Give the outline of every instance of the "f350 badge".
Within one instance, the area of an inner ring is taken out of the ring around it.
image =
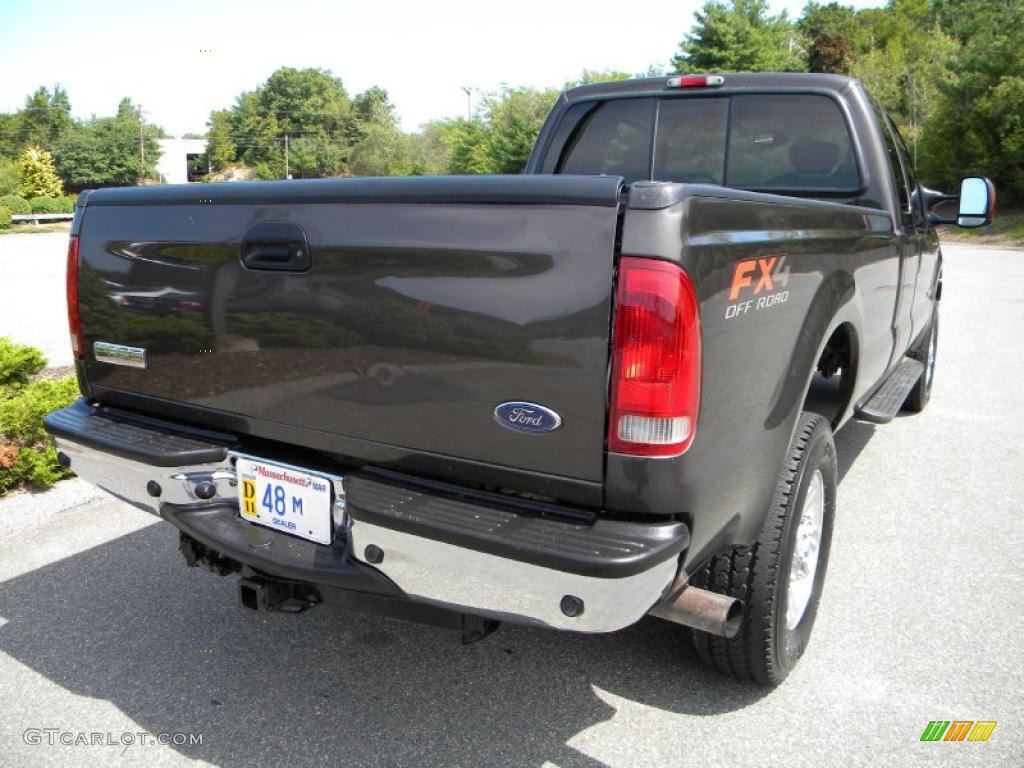
[[[561,418],[558,413],[544,406],[534,403],[519,401],[502,402],[494,409],[494,417],[497,422],[507,429],[532,434],[546,433],[558,429],[561,424]]]

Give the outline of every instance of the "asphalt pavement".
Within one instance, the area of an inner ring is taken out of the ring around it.
[[[1023,370],[1024,252],[949,245],[946,254],[941,338],[933,399],[925,412],[882,427],[853,423],[836,435],[842,475],[830,568],[812,642],[799,666],[784,684],[772,692],[727,680],[699,666],[682,629],[652,618],[618,634],[587,637],[507,625],[481,643],[463,647],[450,631],[318,608],[301,615],[255,615],[238,607],[235,581],[184,567],[174,528],[72,479],[49,492],[0,500],[0,765],[437,766],[807,766],[1024,765],[1024,580],[1020,567],[1024,424],[1016,376]],[[2,249],[15,237],[0,238],[0,327],[46,338],[52,329],[10,318],[9,299],[56,282],[52,268],[63,256],[40,247],[38,272],[17,272],[13,289]],[[998,723],[987,742],[920,742],[930,720],[994,720]],[[56,316],[52,333],[64,333],[62,301],[49,298],[29,304]],[[201,736],[202,744],[142,745],[156,734]],[[81,732],[115,744],[75,744]]]
[[[35,346],[44,352],[50,366],[66,366],[73,362],[67,326],[65,276],[68,235],[65,231],[48,233],[22,233],[0,236],[0,336],[10,337],[21,343]]]

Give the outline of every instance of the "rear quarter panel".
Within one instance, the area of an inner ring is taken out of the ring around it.
[[[688,569],[724,546],[751,543],[760,529],[816,364],[827,339],[840,324],[848,323],[853,330],[856,377],[852,395],[841,420],[883,374],[892,348],[891,326],[899,277],[899,264],[890,217],[881,211],[691,185],[679,191],[678,201],[660,210],[627,209],[621,253],[677,261],[689,272],[699,299],[702,336],[702,395],[696,439],[684,457],[656,460],[607,455],[607,506],[612,510],[681,515],[692,527],[692,544],[683,566]]]

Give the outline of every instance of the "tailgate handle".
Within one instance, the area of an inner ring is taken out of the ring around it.
[[[306,236],[301,227],[291,222],[265,221],[254,225],[247,230],[241,242],[241,256],[243,264],[249,269],[279,271],[306,271],[311,267],[312,259]]]

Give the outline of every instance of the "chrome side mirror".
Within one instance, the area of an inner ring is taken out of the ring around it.
[[[996,194],[994,185],[987,177],[971,176],[962,179],[960,195],[950,195],[923,187],[919,188],[928,216],[929,223],[933,225],[954,225],[964,228],[977,228],[990,224],[995,215]]]
[[[973,176],[962,179],[956,226],[964,228],[977,228],[990,224],[995,215],[995,207],[996,197],[994,185],[986,177]]]

